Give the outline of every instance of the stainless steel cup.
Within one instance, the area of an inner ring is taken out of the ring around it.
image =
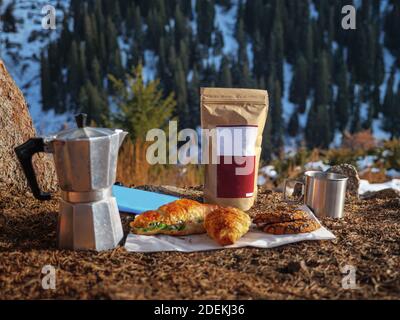
[[[315,171],[309,171],[304,174],[305,178],[305,182],[297,180],[285,180],[284,189],[284,201],[291,203],[297,203],[304,202],[314,213],[318,217],[330,217],[339,219],[343,217],[347,183],[348,177],[340,174]],[[296,200],[289,200],[286,192],[289,181],[293,181],[299,183],[303,186],[300,198]]]

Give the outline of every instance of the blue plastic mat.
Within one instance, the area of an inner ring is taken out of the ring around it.
[[[139,214],[151,210],[155,210],[161,206],[180,199],[178,197],[146,191],[124,187],[118,186],[113,186],[112,190],[113,194],[117,201],[119,211],[129,213],[135,214]]]

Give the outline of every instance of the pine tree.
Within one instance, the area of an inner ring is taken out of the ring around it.
[[[41,78],[41,87],[42,101],[42,105],[44,110],[49,110],[51,106],[51,81],[49,68],[48,61],[43,52],[41,55],[41,74],[40,72]]]
[[[189,128],[196,128],[199,126],[200,122],[200,118],[199,105],[200,105],[199,92],[200,82],[198,72],[196,67],[195,66],[192,73],[192,77],[189,84],[188,89],[188,107],[190,112],[189,123]]]
[[[372,101],[369,101],[368,103],[367,116],[362,123],[362,128],[366,130],[371,129],[375,112],[375,107]]]
[[[187,88],[186,79],[181,60],[177,59],[176,65],[174,73],[175,91],[177,99],[177,112],[179,117],[180,123],[180,128],[187,128],[190,122],[189,117],[190,117],[187,102]]]
[[[132,140],[140,139],[144,141],[147,133],[150,129],[159,128],[163,129],[168,125],[168,121],[171,117],[174,111],[176,104],[173,93],[169,94],[164,98],[164,94],[159,88],[159,81],[158,79],[145,83],[143,79],[143,67],[139,64],[131,73],[125,75],[127,87],[123,79],[117,79],[111,75],[109,76],[116,92],[114,99],[119,109],[118,113],[111,116],[111,120],[116,127],[122,128],[128,131]]]
[[[247,44],[246,37],[244,29],[244,24],[243,20],[240,16],[236,27],[236,38],[238,45],[238,62],[242,64],[247,63],[248,63],[247,49]]]
[[[344,131],[348,123],[349,118],[350,106],[350,99],[348,89],[349,86],[347,76],[348,78],[348,72],[346,64],[343,62],[339,67],[338,74],[337,72],[338,91],[335,105],[336,107],[336,112],[337,128],[342,131]]]
[[[318,135],[316,139],[317,143],[316,146],[319,147],[327,149],[332,140],[329,115],[329,110],[327,106],[321,105],[323,106],[318,107],[318,111],[317,116],[315,120],[317,125],[317,127],[316,131]]]
[[[68,25],[68,17],[69,16],[65,15],[64,16],[62,24],[62,29],[60,37],[59,44],[60,51],[62,54],[62,58],[60,62],[61,64],[66,65],[68,62],[69,52],[71,41],[71,36]]]
[[[317,110],[318,112],[317,107],[313,104],[308,112],[306,125],[304,131],[305,140],[308,148],[313,148],[318,144],[316,140],[317,139],[316,134],[316,128]]]
[[[94,33],[92,29],[91,18],[90,20],[90,16],[85,10],[84,19],[84,33],[85,41],[86,57],[88,61],[92,61],[96,53],[96,48],[94,44]]]
[[[108,119],[108,107],[107,100],[99,90],[88,80],[85,86],[86,86],[88,97],[88,105],[86,106],[87,110],[83,110],[88,114],[88,121],[94,121],[97,125],[102,126],[106,119]]]
[[[400,127],[398,124],[398,119],[400,119],[400,84],[399,82],[397,89],[397,97],[392,109],[392,119],[397,119],[393,122],[396,122],[394,126],[393,126],[392,137],[399,138],[400,138]]]
[[[253,85],[252,77],[251,72],[249,66],[249,62],[247,54],[247,46],[246,37],[244,29],[244,25],[243,18],[239,16],[236,28],[236,39],[238,43],[238,56],[236,64],[235,62],[235,67],[234,82],[238,84],[242,88],[252,87]]]
[[[182,63],[184,74],[187,74],[190,70],[189,71],[190,64],[189,66],[190,62],[189,59],[190,59],[188,46],[187,41],[188,40],[182,39],[180,42],[179,56]]]
[[[102,0],[95,0],[94,8],[95,16],[95,20],[97,24],[97,30],[103,30],[104,26],[104,17],[102,9]]]
[[[270,116],[268,116],[263,134],[262,147],[262,156],[261,154],[262,159],[268,163],[272,160],[274,151],[273,149],[272,136],[271,132],[272,130],[272,121]]]
[[[81,87],[79,95],[78,106],[79,107],[78,111],[86,113],[88,116],[88,121],[90,122],[94,121],[96,125],[101,126],[107,118],[108,106],[106,100],[102,94],[98,90],[90,81],[91,80],[86,80],[84,86]]]
[[[88,110],[89,100],[87,90],[87,85],[83,86],[80,87],[78,101],[79,111],[83,112]]]
[[[266,21],[270,21],[269,19],[270,17],[265,14],[264,10],[265,6],[264,5],[263,0],[254,0],[250,1],[246,1],[244,5],[244,19],[247,32],[252,35],[255,35],[262,24],[264,31],[268,35],[270,30],[264,29]]]
[[[86,52],[85,47],[81,42],[81,44],[78,49],[78,69],[79,79],[80,83],[83,83],[87,78],[87,69],[88,71],[87,65]]]
[[[308,76],[307,89],[307,93],[308,93],[312,86],[312,82],[314,75],[314,38],[313,29],[313,25],[310,21],[307,26],[306,37],[304,44],[304,56],[306,60],[307,64],[307,72]]]
[[[78,97],[79,97],[80,85],[82,80],[81,76],[82,76],[80,68],[80,61],[78,48],[75,40],[73,40],[71,45],[70,54],[69,52],[68,71],[68,84],[72,98],[73,101],[77,101]]]
[[[121,55],[119,47],[117,47],[115,51],[111,54],[110,59],[110,72],[120,78],[124,76],[124,69],[122,65]]]
[[[132,26],[131,26],[133,34],[133,39],[130,44],[130,54],[128,60],[128,65],[136,65],[144,61],[144,41],[145,39],[143,31],[143,25],[140,7],[138,6],[133,6],[129,15],[131,21]]]
[[[94,58],[91,65],[91,80],[94,85],[97,89],[101,90],[103,86],[101,73],[100,70],[100,66],[97,59],[95,58]]]
[[[325,105],[313,105],[308,115],[307,122],[305,130],[306,143],[309,148],[328,148],[330,143],[332,140],[331,127],[330,129],[329,108]]]
[[[400,93],[400,83],[397,89],[397,96],[393,90],[394,80],[394,67],[387,83],[387,88],[383,106],[384,121],[383,122],[383,128],[391,134],[391,138],[400,137],[400,125],[399,127],[400,111],[399,99]]]
[[[158,41],[160,37],[164,36],[164,32],[162,16],[157,13],[154,9],[152,9],[147,17],[147,23],[148,27],[147,34],[147,39],[148,37],[150,47],[154,49],[154,50],[158,50],[159,41]]]
[[[213,43],[213,49],[214,55],[218,56],[219,55],[223,52],[224,44],[224,40],[223,35],[221,30],[217,28],[215,32],[215,37]]]
[[[253,42],[253,73],[257,79],[259,79],[265,75],[267,71],[266,68],[265,58],[266,54],[265,43],[264,39],[262,39],[260,32],[257,30],[254,37]]]
[[[315,104],[319,106],[320,105],[328,105],[331,101],[331,93],[329,83],[330,85],[330,78],[328,62],[326,52],[323,51],[319,56],[317,67],[315,87]]]
[[[272,93],[271,116],[272,126],[271,124],[272,140],[273,147],[275,154],[279,154],[283,145],[283,140],[284,122],[282,116],[282,103],[281,99],[282,95],[282,92],[279,80],[275,80],[273,89]]]
[[[394,103],[394,94],[393,89],[394,85],[395,67],[392,67],[392,69],[389,78],[387,82],[386,90],[384,100],[382,107],[382,111],[384,116],[386,117],[390,117],[391,112],[393,103]]]
[[[197,29],[198,39],[200,43],[206,46],[211,46],[212,42],[211,36],[214,30],[215,8],[214,0],[209,0],[207,1],[196,1],[197,25]]]
[[[358,132],[362,130],[361,119],[361,113],[360,115],[361,109],[360,111],[361,107],[360,99],[359,95],[357,95],[355,103],[354,108],[353,116],[350,128],[350,132],[353,134]]]
[[[299,121],[297,111],[296,113],[296,109],[292,114],[289,121],[288,126],[288,130],[287,128],[288,133],[291,137],[295,137],[298,135],[299,131]]]
[[[290,101],[298,105],[300,113],[304,113],[306,108],[307,96],[307,85],[308,81],[307,72],[307,66],[306,61],[302,55],[300,55],[296,63],[294,75],[291,83],[290,92]]]
[[[141,45],[144,37],[142,27],[143,29],[143,25],[141,13],[140,6],[135,6],[133,16],[133,24],[134,40],[137,44],[138,48],[141,48]]]
[[[221,64],[220,73],[219,71],[218,86],[221,87],[230,88],[233,86],[232,82],[231,65],[228,57],[224,56],[222,59]]]
[[[316,69],[315,90],[314,104],[310,110],[307,120],[306,131],[306,137],[307,145],[312,148],[317,147],[327,148],[333,137],[334,128],[333,109],[330,105],[332,102],[332,94],[329,83],[330,83],[330,77],[328,60],[326,52],[322,51],[319,56],[319,57]]]
[[[273,43],[274,49],[272,60],[276,74],[277,79],[279,80],[282,91],[284,90],[283,61],[284,63],[284,40],[282,20],[283,18],[283,1],[276,1],[275,4],[274,20],[271,34],[270,43]]]
[[[1,18],[3,19],[1,19],[3,22],[2,28],[3,30],[1,31],[8,33],[16,33],[17,31],[16,24],[16,20],[13,13],[14,11],[14,4],[12,1],[6,8]]]
[[[106,48],[108,53],[111,54],[118,48],[117,37],[118,36],[117,31],[113,22],[111,18],[109,17],[108,16],[106,23],[106,33],[107,37],[106,38]]]
[[[218,80],[218,76],[215,65],[216,64],[212,63],[210,64],[209,64],[203,69],[201,73],[204,76],[200,79],[202,80],[201,83],[202,86],[212,87],[216,86]]]
[[[193,18],[192,5],[192,1],[190,0],[180,0],[179,4],[177,4],[181,7],[183,14],[191,20]]]
[[[373,106],[373,118],[377,118],[379,113],[381,110],[382,109],[380,95],[380,89],[379,85],[374,85],[372,92],[372,95],[370,100]]]
[[[388,5],[388,9],[385,18],[384,26],[385,30],[385,44],[390,50],[395,57],[397,57],[397,64],[400,68],[400,48],[399,37],[398,33],[400,29],[400,5],[399,1],[395,0],[390,0],[390,5]]]
[[[180,47],[180,42],[188,37],[188,33],[189,33],[188,27],[186,19],[183,15],[181,10],[179,6],[176,6],[175,11],[175,40],[176,50],[179,51]]]

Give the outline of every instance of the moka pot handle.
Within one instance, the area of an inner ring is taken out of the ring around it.
[[[23,144],[19,146],[14,149],[18,159],[22,167],[24,173],[27,179],[29,185],[35,198],[43,201],[51,199],[51,193],[43,192],[39,187],[36,175],[32,162],[32,158],[34,154],[41,152],[45,152],[45,144],[44,139],[39,137],[35,137],[30,139]]]

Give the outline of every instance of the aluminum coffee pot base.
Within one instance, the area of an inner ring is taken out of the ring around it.
[[[70,203],[61,199],[58,227],[58,244],[60,249],[79,250],[91,250],[102,251],[115,248],[123,238],[123,230],[115,197],[110,197],[100,201],[87,203]]]

